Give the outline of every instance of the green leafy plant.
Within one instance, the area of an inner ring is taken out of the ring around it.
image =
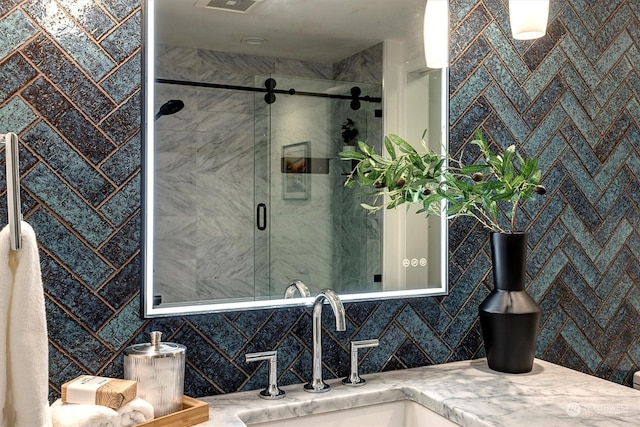
[[[383,157],[365,142],[358,142],[358,151],[339,153],[342,157],[358,161],[344,184],[352,188],[356,182],[362,187],[373,189],[367,193],[385,199],[380,205],[361,204],[372,213],[384,208],[392,209],[405,203],[421,205],[419,212],[428,215],[446,215],[450,218],[461,216],[469,216],[474,218],[490,231],[502,233],[516,232],[516,211],[522,203],[533,198],[535,194],[543,194],[547,191],[539,182],[541,178],[537,157],[525,160],[512,145],[498,155],[492,151],[482,131],[478,129],[472,142],[480,148],[483,158],[479,163],[464,165],[462,161],[433,152],[425,147],[426,153],[418,153],[410,143],[395,135],[385,136],[385,147],[390,157]],[[501,210],[505,212],[510,226],[505,228],[501,219]],[[442,206],[446,200],[446,211]]]

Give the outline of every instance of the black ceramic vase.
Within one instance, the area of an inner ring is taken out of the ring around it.
[[[526,373],[532,369],[538,335],[541,309],[525,291],[525,277],[527,246],[527,233],[504,234],[491,232],[491,242],[494,284],[494,289],[479,306],[479,315],[489,369],[507,373]]]

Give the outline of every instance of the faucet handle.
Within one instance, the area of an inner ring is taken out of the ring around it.
[[[378,339],[369,339],[371,340],[353,341],[351,343],[351,372],[350,376],[345,378],[342,380],[343,384],[350,386],[361,386],[365,384],[366,380],[359,377],[358,370],[358,349],[363,348],[376,347],[380,344]]]
[[[273,351],[258,352],[254,353],[249,353],[245,355],[246,363],[251,362],[267,360],[269,361],[269,365],[268,369],[269,373],[269,384],[267,388],[259,393],[259,396],[264,399],[272,400],[284,398],[285,394],[285,391],[279,389],[277,385],[277,351],[273,350]]]

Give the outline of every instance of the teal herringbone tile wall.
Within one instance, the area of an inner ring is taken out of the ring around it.
[[[56,396],[62,383],[82,373],[121,376],[123,348],[146,339],[147,332],[157,328],[188,347],[187,393],[196,396],[262,387],[263,375],[254,376],[257,367],[243,362],[245,352],[279,348],[282,384],[304,382],[310,370],[310,314],[301,308],[180,317],[143,322],[138,315],[140,210],[140,56],[141,8],[138,1],[4,0],[0,5],[0,132],[13,131],[20,134],[23,213],[39,235],[49,331],[51,397]],[[542,358],[614,381],[629,383],[631,373],[640,366],[639,322],[640,194],[638,180],[640,173],[640,57],[640,3],[634,1],[553,0],[548,35],[534,42],[517,42],[510,38],[506,0],[451,0],[452,61],[450,91],[451,140],[453,151],[475,154],[466,143],[478,125],[501,146],[515,143],[530,155],[540,156],[548,195],[522,210],[521,221],[532,221],[529,267],[529,290],[545,310],[537,355]],[[483,356],[482,342],[477,323],[477,306],[492,286],[486,233],[469,221],[454,221],[450,233],[450,294],[446,297],[348,304],[346,333],[325,333],[325,366],[328,377],[347,374],[349,339],[380,338],[381,346],[364,354],[363,372],[390,370]],[[6,222],[6,201],[0,196],[0,214]]]
[[[531,42],[518,42],[510,39],[505,1],[488,0],[477,2],[455,2],[453,13],[456,21],[452,36],[454,63],[451,69],[451,140],[457,150],[461,149],[474,127],[481,126],[503,147],[514,143],[529,155],[539,157],[548,194],[524,209],[521,220],[532,222],[528,271],[530,280],[529,291],[544,309],[543,326],[537,353],[538,357],[618,382],[629,382],[629,376],[640,364],[638,337],[638,311],[640,304],[638,259],[640,255],[638,186],[640,135],[640,89],[639,66],[640,3],[633,1],[614,1],[552,0],[547,37]],[[451,249],[456,265],[465,266],[477,258],[484,241],[475,231],[465,238],[455,239]],[[463,231],[454,226],[453,236]]]

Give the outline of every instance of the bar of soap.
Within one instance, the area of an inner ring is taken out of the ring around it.
[[[92,404],[104,406],[114,409],[118,409],[133,399],[137,396],[137,383],[136,381],[95,376],[84,375],[62,385],[62,403],[88,404]]]

